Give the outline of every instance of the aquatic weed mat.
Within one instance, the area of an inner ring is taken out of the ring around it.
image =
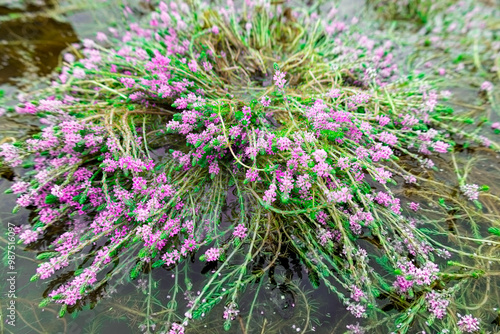
[[[40,263],[31,281],[48,281],[41,308],[60,304],[59,318],[115,299],[115,316],[125,315],[140,331],[178,333],[204,331],[204,324],[243,333],[333,331],[361,332],[482,332],[495,329],[499,237],[497,183],[498,144],[470,131],[470,118],[455,114],[435,87],[436,82],[417,75],[401,75],[392,55],[393,42],[351,31],[351,26],[329,13],[323,18],[305,5],[247,1],[242,5],[163,2],[145,19],[131,23],[128,31],[101,32],[64,55],[62,70],[53,76],[50,87],[21,94],[19,106],[6,109],[6,114],[33,114],[40,121],[40,132],[30,137],[4,140],[0,154],[17,176],[9,191],[18,195],[14,213],[23,207],[33,210],[29,223],[13,228],[28,250],[37,251]],[[319,306],[310,300],[315,288],[328,290],[350,315],[326,328],[321,325]],[[491,169],[491,177],[481,184],[477,169]],[[159,296],[159,283],[168,285],[168,302]],[[119,293],[130,280],[133,292]]]

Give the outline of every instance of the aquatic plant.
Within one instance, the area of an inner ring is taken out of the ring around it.
[[[231,1],[226,5],[205,5],[198,3],[161,3],[145,22],[132,23],[125,34],[112,29],[64,55],[64,65],[49,87],[20,96],[22,104],[8,111],[37,116],[42,128],[34,137],[1,145],[3,161],[13,167],[27,168],[9,191],[18,195],[17,206],[33,208],[37,214],[27,226],[18,226],[19,239],[26,245],[43,248],[38,257],[42,262],[32,280],[45,280],[59,275],[40,305],[61,304],[60,316],[80,308],[95,297],[110,294],[114,283],[148,274],[150,279],[137,283],[148,295],[143,329],[182,333],[192,320],[206,317],[220,302],[225,306],[221,318],[227,330],[239,315],[240,296],[251,283],[261,284],[283,252],[297,255],[313,286],[326,285],[357,319],[384,312],[378,306],[380,298],[389,298],[401,311],[397,319],[389,315],[370,326],[405,334],[413,325],[438,330],[452,328],[466,332],[477,331],[481,322],[472,315],[454,316],[463,308],[452,302],[468,278],[482,276],[477,270],[457,274],[442,272],[443,262],[453,254],[470,255],[432,237],[442,233],[442,226],[428,224],[433,215],[424,216],[419,205],[393,193],[398,184],[426,185],[435,160],[452,152],[458,138],[498,150],[499,146],[461,128],[470,121],[442,104],[432,82],[418,75],[401,76],[392,56],[392,42],[350,32],[350,26],[337,18],[333,10],[323,19],[303,6],[285,7],[267,2],[247,2],[239,9]],[[161,266],[174,271],[171,300],[161,318],[151,310],[152,270]],[[179,267],[186,268],[195,255],[205,263],[205,280],[196,294],[187,273],[181,287]],[[462,195],[480,210],[479,194],[488,188],[467,183],[467,173],[454,168]],[[475,221],[470,221],[476,242],[483,240]],[[308,314],[299,332],[312,329]],[[299,289],[292,281],[280,295]],[[357,324],[346,327],[352,333],[363,332]],[[498,221],[490,220],[492,233],[497,235]],[[492,253],[482,259],[499,262]],[[420,314],[431,315],[427,321],[420,320]],[[438,203],[448,210],[444,198]]]

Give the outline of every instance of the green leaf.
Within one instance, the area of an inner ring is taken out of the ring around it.
[[[50,251],[52,252],[45,252],[37,255],[36,258],[40,260],[44,260],[45,259],[54,257],[60,254],[58,252],[54,252]]]
[[[39,303],[39,307],[43,308],[44,307],[48,305],[50,303],[51,299],[50,298],[46,298],[44,299]]]
[[[319,278],[318,274],[314,271],[310,269],[308,275],[309,280],[311,284],[315,289],[319,288],[320,284]]]
[[[64,304],[61,308],[59,312],[59,316],[60,318],[64,317],[65,314],[67,310],[67,305]]]
[[[152,264],[152,268],[155,268],[160,267],[165,264],[165,261],[163,260],[158,260],[156,261]]]
[[[389,273],[392,274],[397,274],[396,271],[391,264],[388,257],[385,254],[384,256],[375,258],[376,262],[385,270]]]
[[[494,227],[490,227],[489,229],[488,227],[488,232],[495,235],[500,237],[500,228]]]
[[[50,194],[48,194],[45,199],[45,203],[48,204],[52,204],[57,203],[59,202],[59,198],[57,196]]]

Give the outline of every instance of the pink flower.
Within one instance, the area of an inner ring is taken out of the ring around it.
[[[411,183],[416,183],[416,177],[412,175],[404,175],[403,177],[406,183],[413,184]]]
[[[265,191],[265,193],[263,197],[263,199],[268,206],[276,200],[276,191],[277,187],[274,183],[270,185],[269,189]]]
[[[197,64],[195,60],[191,60],[188,64],[189,69],[193,72],[197,72],[198,68]]]
[[[171,329],[169,330],[168,334],[183,334],[185,333],[185,329],[183,325],[176,323],[172,323]]]
[[[261,103],[264,107],[268,107],[270,105],[271,99],[267,96],[263,96],[260,101]]]
[[[220,171],[219,164],[218,165],[217,161],[213,161],[209,166],[209,173],[214,175],[218,175]]]
[[[280,178],[279,181],[279,188],[285,198],[289,198],[289,193],[292,191],[294,182],[293,178],[290,173],[290,172],[286,171]]]
[[[97,40],[101,42],[107,41],[107,35],[102,32],[97,32],[96,37]]]
[[[180,253],[176,250],[171,251],[173,252],[166,253],[162,256],[162,260],[166,262],[164,263],[168,266],[172,264],[175,264],[180,258]]]
[[[223,318],[227,320],[234,320],[239,313],[240,312],[237,308],[237,305],[233,302],[232,302],[225,306],[225,310],[223,314]]]
[[[16,106],[15,109],[16,112],[22,114],[24,113],[35,114],[37,111],[35,106],[29,102],[27,103],[25,103],[23,107]]]
[[[446,143],[441,141],[437,141],[432,144],[433,150],[439,153],[445,153],[447,152],[450,145]]]
[[[281,90],[283,90],[286,83],[285,77],[286,73],[282,72],[279,70],[277,70],[274,75],[273,78],[274,82],[275,80],[275,85]]]
[[[206,61],[204,63],[203,61],[203,66],[206,72],[210,72],[208,71],[212,70],[213,67],[211,63]]]
[[[340,203],[346,203],[350,200],[351,200],[353,196],[352,195],[350,189],[346,187],[343,187],[336,191],[334,191],[328,192],[326,195],[329,202]]]
[[[379,140],[388,145],[390,145],[392,146],[396,144],[398,140],[396,136],[395,135],[385,131],[379,135]]]
[[[460,319],[457,323],[458,326],[460,330],[468,333],[472,333],[478,331],[480,328],[479,323],[479,319],[475,318],[472,315],[468,314],[470,315],[461,316],[459,313],[458,316]]]
[[[388,124],[390,122],[390,118],[386,116],[378,116],[376,118],[379,122],[379,124],[380,126],[384,126]]]
[[[39,235],[41,231],[41,228],[36,228],[38,229],[34,231],[29,229],[25,230],[19,237],[21,241],[22,239],[24,244],[29,244],[37,240]]]
[[[392,174],[391,172],[387,171],[382,167],[380,168],[376,168],[375,170],[375,174],[374,176],[377,181],[382,184],[384,184],[391,178]]]
[[[257,170],[249,169],[246,173],[246,180],[253,182],[257,180],[260,180],[259,174]]]
[[[492,83],[488,81],[485,81],[481,84],[480,89],[480,90],[488,92],[492,91],[493,87],[493,84]]]
[[[479,195],[479,186],[476,184],[468,184],[460,186],[460,189],[464,195],[466,197],[471,201],[477,200]]]
[[[279,137],[277,140],[277,144],[278,148],[280,151],[284,151],[290,149],[292,143],[290,139],[287,138],[289,137]]]
[[[404,293],[408,291],[413,285],[413,282],[409,280],[402,276],[397,276],[396,280],[393,285],[399,292]]]
[[[218,248],[212,247],[205,252],[206,261],[210,262],[215,261],[216,261],[219,259],[221,252],[222,251]]]
[[[348,330],[348,334],[365,334],[366,332],[366,330],[357,323],[356,325],[350,324],[352,325],[347,325],[346,327],[349,331]]]
[[[75,56],[73,54],[69,53],[65,53],[63,57],[65,61],[69,63],[73,63],[75,60]]]
[[[341,94],[340,90],[338,89],[333,88],[325,95],[333,99],[334,98],[338,98]]]
[[[412,202],[410,203],[409,204],[410,209],[416,212],[417,210],[418,212],[419,207],[419,203]]]
[[[366,315],[365,310],[366,312],[366,307],[360,304],[350,304],[347,308],[347,310],[351,312],[351,314],[355,316],[357,318],[366,317]]]
[[[235,227],[233,234],[236,238],[237,237],[241,239],[243,239],[246,237],[247,233],[246,234],[247,229],[244,225],[240,223],[240,224]]]
[[[188,251],[193,251],[197,248],[197,244],[195,240],[192,238],[188,238],[184,240],[184,243],[183,248],[184,248]]]
[[[358,302],[363,298],[365,298],[365,295],[363,291],[356,286],[354,285],[352,285],[351,288],[351,298],[357,302]]]
[[[426,295],[426,299],[428,307],[428,311],[436,316],[436,318],[441,319],[446,315],[446,309],[450,302],[451,301],[441,294],[433,290],[434,291],[432,291]]]
[[[443,90],[445,91],[441,91],[440,94],[443,99],[449,99],[452,95],[451,91],[447,90]]]
[[[26,192],[28,189],[30,185],[28,182],[18,181],[11,186],[11,190],[15,193],[17,194]]]

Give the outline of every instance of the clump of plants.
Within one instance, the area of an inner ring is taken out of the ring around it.
[[[196,319],[204,319],[217,304],[225,305],[220,320],[227,331],[239,315],[240,296],[248,286],[266,279],[282,253],[296,254],[314,286],[325,285],[359,321],[382,312],[380,300],[391,300],[400,313],[363,328],[359,323],[346,326],[352,334],[374,329],[404,333],[414,328],[447,333],[448,329],[471,333],[480,330],[480,320],[451,302],[462,288],[460,277],[441,272],[446,258],[465,252],[433,242],[432,235],[419,229],[426,222],[418,204],[395,194],[398,184],[424,185],[436,159],[451,153],[456,145],[456,136],[483,145],[483,139],[460,128],[468,119],[454,116],[452,109],[440,104],[440,94],[422,76],[401,76],[394,61],[391,42],[349,32],[350,26],[331,15],[323,19],[299,5],[288,7],[265,1],[247,1],[241,9],[231,3],[209,5],[163,1],[145,21],[130,24],[130,31],[98,33],[95,41],[89,40],[65,55],[63,66],[48,88],[27,93],[19,105],[8,112],[34,114],[40,121],[40,132],[32,137],[2,145],[0,154],[7,165],[25,168],[9,191],[18,195],[17,206],[31,208],[37,213],[28,225],[17,227],[21,243],[41,249],[37,259],[43,260],[31,280],[48,280],[57,276],[41,304],[61,303],[60,316],[78,309],[107,292],[119,279],[137,279],[161,266],[173,271],[175,283],[168,311],[160,317],[149,312],[141,328],[179,334]],[[206,262],[205,281],[196,294],[189,279],[179,282],[178,266],[187,266],[194,257]],[[482,207],[478,197],[486,188],[466,183],[466,178],[459,174],[461,195],[478,209]],[[227,203],[235,203],[233,212],[226,214]],[[307,317],[302,332],[313,328]],[[427,229],[442,233],[429,223]]]

